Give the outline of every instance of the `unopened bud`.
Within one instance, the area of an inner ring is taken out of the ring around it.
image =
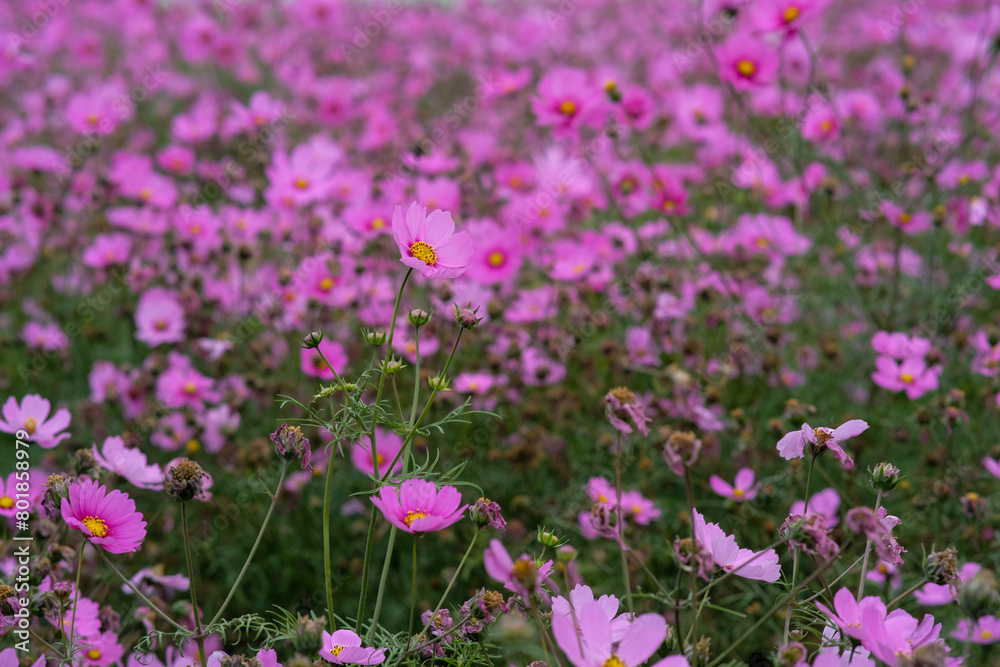
[[[887,493],[895,488],[901,480],[900,475],[900,470],[888,462],[881,462],[872,469],[869,469],[870,475],[870,480],[875,489]]]
[[[471,301],[466,308],[461,308],[455,303],[455,314],[456,320],[464,329],[471,329],[476,327],[483,318],[477,316],[479,308],[473,309],[471,307]]]
[[[387,374],[392,375],[397,373],[404,368],[404,364],[400,361],[395,359],[391,359],[384,364],[384,372]]]
[[[959,604],[971,617],[978,618],[994,609],[1000,600],[996,576],[991,570],[981,569],[970,579],[959,588]]]
[[[431,315],[427,312],[421,309],[414,309],[408,312],[408,319],[416,328],[427,324],[430,320]]]
[[[301,340],[301,346],[305,349],[317,349],[323,339],[323,335],[322,332],[312,332]]]
[[[939,585],[950,585],[959,581],[959,571],[957,561],[957,551],[953,548],[949,548],[942,551],[932,553],[928,555],[924,567],[924,574],[930,582]]]
[[[387,336],[385,330],[373,330],[364,332],[364,338],[365,342],[374,347],[381,347],[387,340]]]
[[[537,541],[545,547],[550,548],[554,548],[558,547],[561,541],[560,538],[553,533],[542,528],[538,528]]]
[[[449,388],[449,382],[447,378],[438,374],[428,379],[428,383],[431,389],[439,391],[447,391]]]

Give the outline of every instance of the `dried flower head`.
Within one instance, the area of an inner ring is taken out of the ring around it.
[[[164,488],[170,497],[181,502],[185,502],[201,496],[204,490],[204,482],[206,474],[200,465],[189,459],[182,459],[177,463],[169,468],[164,478]]]
[[[288,460],[300,459],[302,470],[312,470],[310,463],[311,451],[310,444],[299,427],[282,424],[270,437],[279,455]]]

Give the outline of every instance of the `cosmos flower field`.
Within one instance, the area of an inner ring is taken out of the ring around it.
[[[1000,8],[986,0],[664,0],[492,0],[357,2],[350,0],[28,0],[0,7],[0,667],[319,667],[330,664],[480,667],[922,667],[1000,665],[998,502],[1000,498]]]

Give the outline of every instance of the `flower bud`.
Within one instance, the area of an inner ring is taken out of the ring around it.
[[[570,545],[566,544],[558,547],[556,556],[557,555],[558,562],[567,563],[574,561],[578,555],[578,551]]]
[[[73,455],[73,459],[74,467],[78,476],[85,476],[97,480],[100,475],[102,468],[95,458],[92,449],[85,448],[76,450]]]
[[[395,359],[391,359],[385,363],[383,369],[386,374],[392,375],[397,373],[405,367],[403,363]]]
[[[537,541],[545,547],[550,548],[555,548],[559,546],[561,539],[553,533],[542,528],[538,528]]]
[[[471,329],[477,326],[478,324],[483,318],[477,316],[479,308],[471,309],[471,301],[466,308],[461,308],[455,303],[455,316],[458,323],[465,329]]]
[[[365,342],[374,347],[379,347],[386,343],[387,339],[387,333],[383,330],[372,330],[363,332]]]
[[[185,502],[195,498],[203,492],[206,473],[199,464],[189,459],[182,459],[169,469],[164,477],[164,488],[170,497],[181,502]]]
[[[310,463],[311,450],[309,441],[303,434],[300,428],[296,426],[290,427],[285,423],[269,436],[279,455],[288,460],[300,459],[302,470],[312,470]]]
[[[323,335],[322,332],[312,332],[301,340],[301,346],[305,349],[317,349],[323,339]]]
[[[410,323],[417,327],[419,327],[427,324],[430,320],[431,315],[427,312],[421,309],[414,309],[409,311],[408,316]]]
[[[900,470],[888,462],[881,462],[872,469],[869,469],[871,483],[875,489],[887,493],[895,488],[901,480],[900,475]]]
[[[439,391],[447,391],[449,388],[449,382],[447,378],[440,375],[429,378],[428,383],[430,388]]]

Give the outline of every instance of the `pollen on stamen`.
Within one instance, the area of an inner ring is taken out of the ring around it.
[[[37,420],[33,417],[28,417],[25,421],[25,430],[29,436],[34,434],[37,428]]]
[[[489,264],[494,267],[500,267],[504,262],[504,256],[500,251],[495,251],[489,255]]]
[[[790,23],[796,19],[797,19],[800,14],[799,7],[791,6],[786,9],[783,14],[783,18],[785,23]]]
[[[105,521],[97,517],[91,516],[83,518],[82,522],[88,529],[94,537],[102,538],[106,537],[108,533],[108,529]]]
[[[410,247],[410,252],[412,257],[424,262],[429,266],[435,266],[437,262],[437,256],[432,246],[427,243],[422,241],[414,242]]]
[[[421,510],[416,511],[408,511],[405,516],[403,520],[405,525],[409,528],[414,520],[421,518],[425,518],[428,516],[426,512]]]
[[[559,104],[559,110],[561,114],[568,115],[573,115],[577,110],[577,106],[572,100],[566,100]]]
[[[756,71],[756,65],[750,61],[745,59],[739,61],[736,66],[736,68],[739,74],[745,77],[750,77],[754,75]]]

